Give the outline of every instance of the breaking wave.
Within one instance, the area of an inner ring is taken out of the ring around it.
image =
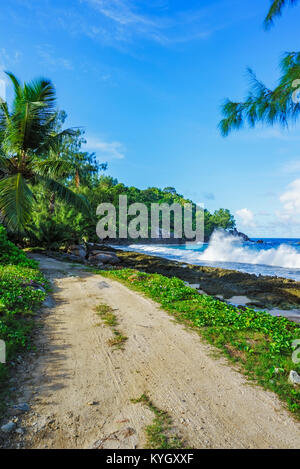
[[[267,249],[263,248],[258,250],[242,243],[233,236],[220,232],[215,232],[212,237],[208,246],[203,253],[199,255],[198,259],[213,262],[213,261],[222,262],[256,264],[282,267],[287,268],[300,268],[300,252],[294,247],[286,244],[282,244],[275,248],[271,248]]]
[[[275,240],[259,244],[252,242],[246,243],[235,237],[223,231],[216,231],[211,238],[209,244],[198,244],[176,245],[144,245],[118,246],[122,249],[135,251],[145,253],[183,262],[189,264],[203,265],[243,271],[249,273],[285,277],[300,281],[300,245],[284,240]]]

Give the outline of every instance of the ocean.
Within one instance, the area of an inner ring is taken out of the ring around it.
[[[231,269],[258,275],[267,275],[288,278],[300,281],[300,238],[295,239],[275,238],[261,238],[253,239],[252,242],[243,242],[239,239],[220,231],[214,233],[209,243],[205,244],[167,245],[135,244],[128,246],[120,246],[121,249],[130,250],[147,254],[154,255],[190,264],[218,267],[226,269]],[[263,241],[261,244],[257,243],[259,239]]]

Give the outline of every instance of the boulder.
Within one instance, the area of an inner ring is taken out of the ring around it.
[[[9,433],[13,431],[14,429],[15,431],[16,425],[14,422],[10,422],[6,424],[1,427],[1,431],[5,433]]]
[[[96,251],[112,252],[116,252],[118,250],[108,245],[95,243],[89,243],[87,244],[88,250],[89,252]]]
[[[73,245],[72,247],[71,245],[68,251],[71,255],[76,255],[74,256],[78,257],[82,259],[85,259],[87,254],[85,247],[82,245]]]
[[[292,370],[291,371],[289,377],[289,379],[290,383],[298,385],[300,385],[300,377],[296,371]]]
[[[89,257],[93,257],[98,255],[101,254],[106,255],[110,255],[114,257],[118,257],[117,256],[115,253],[116,252],[110,251],[100,251],[95,249],[90,252]]]
[[[12,407],[15,409],[15,410],[21,413],[25,413],[30,411],[30,408],[28,404],[26,403],[20,403],[22,404],[18,404]]]
[[[89,258],[89,262],[93,264],[94,265],[98,265],[100,264],[98,263],[115,265],[120,263],[120,260],[115,254],[106,252],[105,253],[101,252],[93,252]]]
[[[237,237],[244,241],[244,242],[248,242],[251,241],[249,237],[245,234],[241,232],[237,231],[237,230],[235,227],[233,230],[229,230],[229,234],[230,234],[235,237]]]
[[[53,301],[52,297],[48,296],[41,305],[45,308],[52,308],[55,304],[54,299]]]

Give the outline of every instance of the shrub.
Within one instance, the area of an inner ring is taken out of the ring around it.
[[[10,363],[15,357],[19,353],[30,348],[30,334],[34,326],[34,322],[30,316],[41,304],[46,297],[48,285],[43,275],[37,268],[38,264],[33,260],[28,259],[21,249],[8,240],[5,229],[0,225],[0,339],[5,341],[7,364],[0,364],[0,412],[3,405],[2,392],[8,376]]]
[[[21,249],[20,249],[7,239],[6,231],[4,227],[0,225],[0,264],[5,265],[17,265],[25,267],[29,267],[35,269],[39,265],[34,260],[28,259]]]

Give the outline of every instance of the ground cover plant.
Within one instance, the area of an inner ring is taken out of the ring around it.
[[[8,240],[5,229],[0,225],[0,340],[5,341],[6,351],[6,363],[0,363],[0,413],[3,404],[1,405],[3,395],[9,374],[11,364],[18,354],[30,349],[30,336],[35,323],[33,316],[47,296],[48,284],[42,273],[38,269],[38,264],[34,260],[28,259],[26,255],[16,246]]]
[[[181,280],[177,278],[170,278],[157,274],[148,274],[130,269],[122,269],[111,271],[100,271],[102,275],[120,281],[129,287],[143,293],[157,302],[180,322],[186,324],[199,332],[204,338],[224,352],[228,358],[239,363],[241,368],[250,380],[254,380],[265,388],[277,393],[279,397],[287,403],[289,409],[300,419],[300,388],[290,383],[288,379],[290,371],[294,370],[300,373],[300,364],[295,363],[291,358],[294,351],[293,342],[300,337],[300,326],[283,317],[275,317],[264,311],[258,311],[248,308],[240,309],[207,295],[201,295],[194,289],[188,286]]]
[[[96,307],[96,311],[97,315],[101,318],[105,325],[111,328],[114,337],[109,340],[109,345],[116,348],[123,350],[124,345],[128,338],[124,334],[119,331],[118,327],[118,322],[117,317],[113,310],[109,305],[101,304]]]
[[[140,403],[148,407],[150,411],[154,413],[154,418],[153,423],[145,427],[146,439],[146,449],[180,449],[184,447],[183,443],[181,439],[178,435],[174,433],[172,424],[172,420],[170,416],[167,412],[160,409],[155,406],[145,392],[140,398],[136,399],[132,399],[132,403],[138,404]]]

